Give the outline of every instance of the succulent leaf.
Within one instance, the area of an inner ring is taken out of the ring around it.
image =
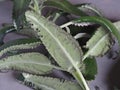
[[[81,63],[80,60],[81,62],[82,55],[82,51],[79,45],[75,39],[69,34],[67,33],[58,26],[53,23],[49,21],[43,17],[33,12],[27,12],[26,15],[28,21],[32,24],[33,24],[33,28],[38,32],[39,38],[40,36],[43,43],[46,47],[47,49],[54,58],[58,63],[61,66],[65,69],[69,70],[71,67],[72,66],[76,66],[76,65]]]
[[[24,84],[28,85],[28,87],[31,82],[33,84],[29,86],[33,86],[31,88],[35,89],[46,90],[81,90],[81,87],[77,84],[76,83],[64,80],[62,80],[55,78],[48,77],[38,76],[28,75],[27,73],[27,76],[26,76],[23,74],[25,77],[24,76],[25,80],[24,78]]]
[[[11,41],[10,41],[6,43],[0,47],[0,57],[4,54],[10,51],[14,50],[27,49],[31,49],[35,48],[41,44],[41,41],[33,38],[26,38],[22,39],[19,39]]]
[[[60,66],[67,71],[73,74],[75,74],[73,75],[77,77],[75,77],[83,89],[89,90],[89,88],[80,70],[79,71],[79,66],[83,65],[82,64],[82,54],[83,54],[81,49],[78,43],[71,35],[67,33],[58,26],[51,22],[47,20],[47,19],[35,12],[28,11],[26,14],[27,21],[31,24],[32,24],[32,28],[37,31],[38,35],[43,43],[47,49],[48,51]]]
[[[110,32],[109,32],[105,30],[101,27],[99,28],[98,29],[92,37],[86,44],[86,48],[88,48],[88,50],[84,56],[84,59],[90,56],[96,56],[94,57],[98,56],[102,56],[111,48],[113,41],[113,40],[111,36]]]
[[[53,65],[52,67],[51,63],[48,58],[43,55],[39,53],[24,53],[22,54],[17,55],[6,57],[8,58],[4,58],[0,60],[0,70],[5,70],[3,69],[7,70],[5,69],[10,70],[18,70],[23,72],[27,72],[33,74],[44,74],[49,72],[53,69]]]

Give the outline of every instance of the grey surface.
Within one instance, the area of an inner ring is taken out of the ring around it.
[[[113,85],[111,83],[113,82],[111,78],[109,77],[112,76],[114,74],[114,70],[113,68],[114,66],[117,62],[117,60],[110,59],[106,56],[105,56],[101,58],[97,58],[98,70],[98,74],[96,75],[96,79],[93,81],[89,82],[89,83],[91,90],[95,90],[95,88],[96,86],[100,88],[100,90],[113,90]],[[93,5],[98,7],[103,13],[105,16],[111,19],[118,20],[120,20],[120,11],[119,9],[120,5],[119,7],[120,0],[113,0],[115,1],[111,0],[70,0],[72,3],[77,4],[78,2],[82,2],[86,3],[85,2],[89,3],[89,2],[93,4]],[[12,72],[7,72],[9,73],[0,73],[0,90],[30,90],[30,89],[18,83],[15,79]],[[12,4],[8,1],[6,2],[0,2],[0,26],[3,23],[7,23],[13,21],[10,19],[11,17]],[[17,35],[13,34],[10,34],[5,37],[5,41],[7,41],[18,38]],[[116,45],[113,50],[115,51],[115,48],[116,50],[119,49],[115,47],[119,47]],[[13,37],[11,36],[16,35]]]
[[[0,90],[33,90],[19,83],[18,82],[15,78],[14,76],[13,78],[13,73],[11,72],[7,72],[9,73],[0,73]]]
[[[7,2],[0,2],[0,27],[2,23],[7,23],[13,21],[11,19],[12,15],[11,17],[12,9],[12,3],[9,1],[5,1]]]

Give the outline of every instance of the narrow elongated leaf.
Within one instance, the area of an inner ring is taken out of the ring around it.
[[[94,13],[95,15],[103,17],[104,16],[100,13],[102,12],[98,12],[100,11],[96,9],[98,8],[96,8],[90,4],[88,3],[84,3],[86,4],[77,4],[76,7],[77,7],[82,11],[87,12],[85,13]],[[91,11],[92,12],[90,12],[90,11]]]
[[[84,59],[90,56],[101,56],[105,54],[110,48],[112,45],[113,40],[112,39],[110,34],[111,33],[105,30],[101,27],[102,28],[99,28],[96,32],[94,36],[93,34],[93,37],[87,42],[86,47],[87,49],[88,47],[88,52],[85,54]]]
[[[11,41],[10,41],[6,43],[0,47],[0,56],[1,56],[6,53],[13,50],[26,49],[31,49],[35,48],[41,44],[40,40],[35,39],[33,38],[29,39],[25,38],[27,39],[23,38],[25,39],[19,39]]]
[[[71,35],[67,33],[58,26],[51,22],[46,19],[38,14],[34,12],[27,12],[26,15],[28,21],[33,25],[32,27],[37,31],[38,35],[41,39],[41,40],[46,47],[49,52],[60,66],[67,71],[73,74],[74,74],[75,77],[83,89],[89,90],[89,88],[80,70],[79,71],[79,66],[81,66],[82,62],[82,51],[78,43]]]
[[[4,58],[0,60],[0,70],[8,69],[17,70],[25,72],[28,72],[34,74],[44,74],[49,72],[53,69],[52,65],[51,65],[49,60],[48,59],[48,58],[43,55],[39,53],[26,53],[22,54],[11,56],[7,58]]]
[[[15,22],[15,23],[17,26],[17,28],[19,28],[21,24],[22,26],[26,21],[25,16],[25,12],[27,9],[31,0],[13,0],[13,18]]]
[[[117,29],[113,24],[112,22],[107,19],[103,18],[104,17],[100,17],[94,16],[95,17],[89,16],[85,16],[87,17],[82,17],[76,20],[71,21],[74,23],[87,22],[92,22],[97,23],[103,26],[104,29],[108,29],[110,33],[111,32],[117,39],[120,46],[120,33]]]
[[[79,46],[79,45],[73,37],[64,31],[59,27],[46,19],[44,17],[40,16],[39,15],[34,13],[35,12],[27,12],[26,15],[28,21],[33,24],[33,28],[36,30],[37,30],[39,36],[40,36],[42,35],[41,39],[43,43],[46,47],[47,49],[54,58],[58,63],[61,66],[65,69],[69,70],[70,68],[74,66],[76,67],[77,64],[81,64],[80,63],[82,56],[82,51],[80,47]]]
[[[86,16],[86,14],[77,8],[73,5],[67,0],[47,0],[45,3],[46,6],[50,6],[55,7],[64,11],[70,13],[81,16]]]
[[[77,84],[69,81],[63,80],[64,81],[54,78],[46,77],[38,76],[28,75],[28,73],[26,77],[25,75],[24,84],[29,86],[30,81],[32,84],[31,86],[30,84],[31,88],[43,90],[82,90],[80,86]]]

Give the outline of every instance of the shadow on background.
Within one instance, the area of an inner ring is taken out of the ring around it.
[[[108,78],[107,82],[109,85],[110,90],[115,90],[114,88],[118,88],[116,90],[120,90],[120,57],[114,62],[116,62],[111,68],[110,72],[108,74]]]

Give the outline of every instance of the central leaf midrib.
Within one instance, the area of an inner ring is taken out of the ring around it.
[[[28,15],[26,16],[28,17],[35,21],[36,22],[46,30],[52,37],[58,44],[63,51],[66,55],[70,61],[73,66],[76,67],[76,65],[73,60],[73,58],[68,54],[70,53],[67,53],[66,49],[65,49],[56,37],[54,37],[54,36],[47,27],[46,28],[43,24],[39,23],[39,22],[34,16]]]
[[[8,61],[5,62],[3,61],[2,65],[0,65],[1,66],[11,64],[19,64],[17,63],[26,64],[33,64],[45,66],[51,66],[48,64],[43,63],[35,62],[29,60],[29,62],[27,61],[19,60],[21,61],[16,61],[10,62],[12,61],[6,62]],[[4,64],[3,65],[3,63],[4,63]],[[8,63],[9,64],[7,64],[7,63]]]

